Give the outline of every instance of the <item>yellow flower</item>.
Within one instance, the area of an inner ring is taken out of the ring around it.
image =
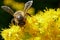
[[[4,4],[6,5],[10,5],[15,1],[11,0],[4,0]]]
[[[40,11],[36,13],[38,14],[35,15],[31,14],[32,16],[33,17],[28,16],[27,15],[26,20],[27,18],[25,26],[21,27],[19,25],[15,26],[17,25],[12,25],[9,27],[11,28],[5,29],[1,32],[1,34],[4,39],[5,40],[60,40],[60,8],[56,9],[58,10],[52,9],[47,9],[43,11],[45,12]],[[19,10],[19,7],[17,7],[19,4],[20,6],[20,4],[15,2],[14,4],[16,3],[16,10]],[[31,13],[29,12],[34,13],[32,11],[34,11],[34,9],[32,8],[29,10],[33,10],[31,11],[30,12],[28,9],[28,13]],[[23,5],[25,4],[23,3],[21,4]],[[14,5],[12,6],[14,9]],[[18,4],[18,5],[17,6],[17,4]],[[23,6],[22,5],[22,7],[23,7]]]
[[[60,40],[59,38],[60,38],[59,34],[60,36],[60,15],[59,17],[60,13],[58,8],[56,12],[55,9],[48,9],[46,10],[45,11],[45,12],[40,11],[35,15],[31,17],[29,16],[25,17],[27,18],[25,26],[22,27],[22,29],[19,25],[15,26],[17,25],[11,25],[9,29],[6,29],[1,32],[1,34],[4,39],[5,40]]]
[[[12,8],[13,8],[18,11],[19,10],[23,10],[24,6],[24,3],[13,2],[12,4]]]

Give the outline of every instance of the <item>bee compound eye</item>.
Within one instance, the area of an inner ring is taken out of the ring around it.
[[[18,21],[20,21],[24,19],[24,17],[22,16],[17,16]]]

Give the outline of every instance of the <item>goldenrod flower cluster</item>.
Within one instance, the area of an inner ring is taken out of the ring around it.
[[[26,19],[26,24],[22,27],[18,25],[13,25],[13,24],[8,26],[10,27],[7,29],[3,29],[5,30],[1,31],[1,36],[2,36],[4,40],[60,40],[60,8],[56,9],[58,10],[52,9],[47,9],[43,11],[45,12],[40,11],[36,13],[38,14],[34,15],[31,16],[33,17],[27,16]],[[18,10],[18,6],[16,9]],[[12,2],[11,0],[9,3]],[[7,4],[7,3],[6,2],[6,4]],[[31,10],[31,9],[30,8],[30,10]],[[33,9],[33,11],[34,11],[34,10]]]
[[[27,16],[27,18],[25,26],[21,27],[19,25],[15,26],[17,25],[10,25],[10,28],[8,29],[4,29],[1,33],[1,34],[4,39],[5,40],[60,40],[60,9],[57,9],[55,12],[55,9],[46,9],[48,10],[44,10],[44,12],[40,11],[35,15],[31,17],[29,16]]]

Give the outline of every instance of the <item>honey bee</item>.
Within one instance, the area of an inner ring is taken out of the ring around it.
[[[33,0],[31,0],[27,2],[26,1],[25,6],[23,11],[18,11],[14,13],[14,12],[10,7],[6,6],[1,6],[1,8],[5,10],[5,11],[9,13],[14,17],[11,21],[11,23],[15,24],[14,23],[14,21],[16,25],[24,26],[26,23],[26,14],[29,15],[31,15],[27,13],[28,9],[32,6]]]

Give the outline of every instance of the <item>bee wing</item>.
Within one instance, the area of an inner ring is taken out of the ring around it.
[[[10,7],[6,6],[1,6],[2,10],[3,8],[4,10],[12,15],[13,15],[14,12],[13,11]]]
[[[29,1],[25,3],[24,12],[26,13],[28,9],[32,6],[33,0]]]

